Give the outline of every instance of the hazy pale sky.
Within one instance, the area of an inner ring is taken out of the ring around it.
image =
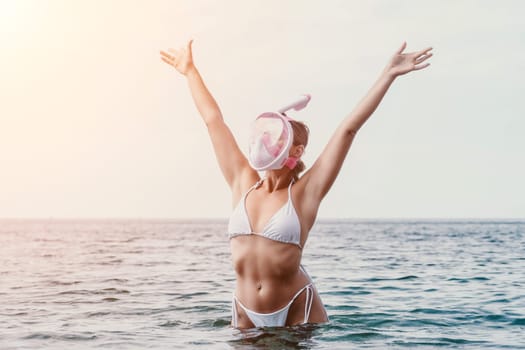
[[[523,104],[525,61],[525,1],[266,1],[0,0],[0,217],[67,217],[226,218],[231,210],[230,192],[217,166],[205,127],[193,104],[184,78],[159,59],[159,50],[181,46],[193,37],[194,59],[243,150],[246,144],[249,123],[261,112],[275,110],[303,93],[313,94],[309,108],[292,115],[310,125],[311,137],[304,160],[311,165],[337,126],[372,85],[393,52],[406,39],[409,51],[434,46],[430,68],[397,79],[373,116],[359,132],[338,179],[321,206],[319,218],[462,218],[525,217],[525,108]]]

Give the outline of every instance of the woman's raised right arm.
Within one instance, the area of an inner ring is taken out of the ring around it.
[[[201,76],[193,62],[192,53],[192,40],[190,40],[186,47],[178,50],[172,49],[167,50],[171,53],[160,51],[162,60],[176,68],[178,72],[182,74],[186,77],[191,94],[195,104],[201,116],[207,127],[220,168],[227,182],[232,189],[237,185],[240,178],[245,170],[251,169],[246,158],[238,146],[232,133],[224,121],[222,114],[218,105],[213,97],[205,85]]]

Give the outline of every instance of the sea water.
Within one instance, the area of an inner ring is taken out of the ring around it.
[[[303,264],[313,279],[329,314],[330,321],[327,325],[241,331],[230,328],[232,292],[235,284],[224,220],[176,221],[172,220],[0,220],[0,349],[84,349],[103,348],[126,349],[308,349],[415,348],[512,349],[525,348],[525,220],[320,220],[313,228],[303,254]]]

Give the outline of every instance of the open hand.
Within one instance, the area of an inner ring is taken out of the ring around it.
[[[419,70],[428,67],[430,63],[421,64],[432,56],[431,52],[432,48],[430,47],[420,51],[409,53],[403,53],[406,47],[406,42],[404,42],[391,59],[387,67],[388,72],[395,77],[402,75],[414,70]]]
[[[162,60],[168,64],[172,66],[181,74],[185,75],[194,67],[192,53],[192,44],[193,40],[190,40],[185,47],[178,49],[178,50],[171,48],[167,50],[169,53],[161,50],[160,52]]]

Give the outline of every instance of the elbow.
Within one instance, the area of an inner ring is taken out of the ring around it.
[[[357,133],[361,126],[361,125],[354,120],[350,119],[345,124],[342,129],[347,137],[354,137]]]
[[[346,132],[347,136],[352,138],[355,137],[358,131],[358,128],[354,128],[350,127],[351,128],[346,129]]]
[[[216,123],[219,122],[223,121],[223,117],[222,117],[221,113],[212,112],[212,113],[203,114],[203,119],[207,127]]]

